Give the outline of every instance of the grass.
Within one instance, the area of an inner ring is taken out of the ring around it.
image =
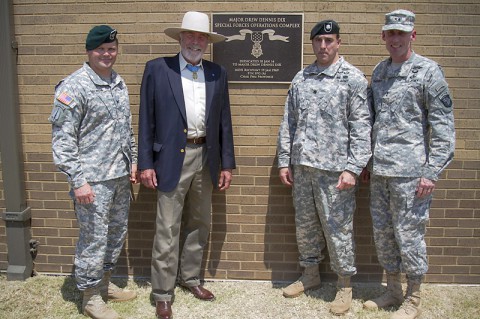
[[[214,302],[206,302],[198,300],[184,290],[177,288],[173,310],[175,319],[204,318],[226,318],[230,319],[243,318],[267,319],[298,318],[304,319],[315,318],[332,318],[387,319],[393,310],[367,311],[362,308],[362,302],[383,293],[385,286],[369,284],[354,284],[353,303],[350,312],[341,317],[331,315],[328,310],[329,303],[334,299],[335,287],[333,283],[323,283],[321,287],[297,298],[289,299],[283,297],[281,289],[287,284],[264,282],[240,281],[207,281],[204,286],[215,293],[217,298]],[[0,319],[21,319],[28,318],[53,319],[86,318],[80,313],[81,293],[76,289],[74,280],[70,277],[40,275],[23,281],[7,281],[5,274],[0,274]],[[422,319],[480,319],[480,286],[445,285],[423,284],[422,289]],[[109,304],[125,319],[155,318],[155,310],[151,295],[150,283],[146,280],[114,278],[116,284],[136,291],[138,296],[134,301]]]

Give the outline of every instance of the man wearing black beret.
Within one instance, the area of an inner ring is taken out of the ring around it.
[[[371,155],[370,135],[371,125],[371,117],[367,102],[367,80],[362,72],[347,62],[338,53],[341,41],[339,24],[332,20],[324,20],[315,25],[311,31],[312,47],[317,60],[296,74],[293,80],[286,99],[284,116],[280,127],[278,139],[278,164],[280,178],[283,184],[293,187],[293,202],[295,210],[296,231],[300,265],[304,270],[301,277],[283,290],[283,295],[290,298],[299,296],[306,290],[320,286],[319,264],[326,257],[322,251],[326,246],[329,252],[331,268],[338,276],[336,299],[330,304],[330,312],[336,315],[344,314],[350,310],[352,299],[352,289],[350,285],[350,277],[356,273],[353,234],[353,216],[355,209],[355,196],[358,176],[366,165]]]
[[[83,291],[82,311],[86,316],[99,319],[110,319],[119,318],[118,314],[103,301],[126,301],[136,297],[135,292],[121,289],[109,281],[120,254],[126,236],[130,199],[130,183],[136,183],[137,159],[137,149],[131,124],[131,116],[128,93],[125,82],[113,69],[118,51],[117,31],[109,26],[101,25],[92,28],[87,36],[85,46],[88,59],[80,69],[64,79],[56,86],[53,110],[49,120],[52,124],[52,144],[54,161],[59,170],[66,174],[70,186],[79,228],[79,235],[75,255],[75,277],[78,289]]]

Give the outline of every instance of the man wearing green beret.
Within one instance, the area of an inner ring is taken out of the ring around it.
[[[131,189],[130,183],[137,183],[137,149],[131,124],[131,116],[127,86],[122,78],[112,69],[117,57],[118,49],[117,31],[106,25],[92,27],[86,39],[86,52],[89,60],[81,68],[64,79],[56,86],[53,110],[49,120],[52,124],[52,145],[54,161],[58,169],[66,175],[71,188],[70,194],[73,200],[79,229],[79,234],[75,255],[75,277],[78,289],[83,291],[82,311],[84,315],[99,319],[110,319],[119,318],[118,314],[105,303],[105,301],[126,301],[136,297],[135,292],[121,289],[109,281],[116,264],[126,237]]]

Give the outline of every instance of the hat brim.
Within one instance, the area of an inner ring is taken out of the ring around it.
[[[198,32],[206,34],[209,36],[209,42],[211,43],[215,43],[223,41],[227,38],[226,37],[217,33],[213,32],[207,32],[190,29],[180,28],[168,28],[164,30],[164,33],[168,36],[176,40],[180,40],[180,33],[183,32],[187,31],[194,32]]]
[[[408,26],[400,24],[392,24],[388,25],[384,25],[382,28],[382,31],[394,30],[398,30],[406,32],[411,32],[414,30],[414,26]]]

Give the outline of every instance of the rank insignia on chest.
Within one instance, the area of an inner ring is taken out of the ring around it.
[[[73,101],[73,98],[69,96],[66,92],[62,92],[56,99],[65,105],[69,106]]]

